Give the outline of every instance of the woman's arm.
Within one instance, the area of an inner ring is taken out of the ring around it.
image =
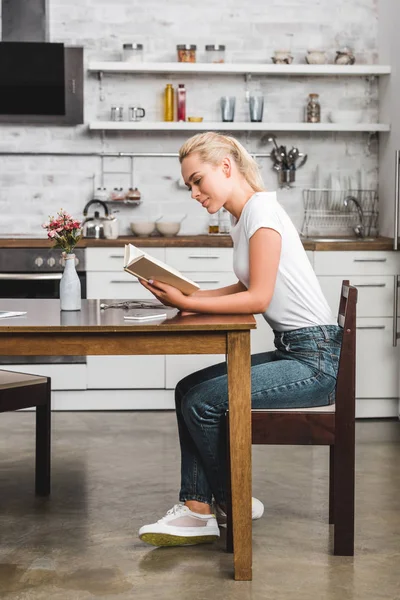
[[[214,297],[234,294],[238,293],[247,289],[239,280],[238,282],[229,286],[224,287],[215,289],[207,290],[199,290],[190,295],[190,297]]]
[[[248,289],[221,296],[213,297],[191,295],[187,297],[175,288],[155,281],[153,285],[146,282],[141,283],[147,288],[162,302],[188,312],[210,313],[217,314],[255,314],[264,312],[268,307],[273,295],[281,251],[281,236],[277,231],[267,228],[260,228],[251,238],[249,244],[249,263],[250,284]]]

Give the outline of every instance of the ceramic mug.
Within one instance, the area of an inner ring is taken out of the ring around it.
[[[145,109],[140,107],[130,106],[129,109],[129,120],[132,121],[138,121],[145,116]]]

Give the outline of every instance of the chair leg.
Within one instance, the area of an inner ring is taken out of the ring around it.
[[[329,524],[334,524],[334,466],[334,455],[335,449],[334,445],[330,445],[329,450]]]
[[[333,503],[334,525],[334,554],[344,556],[354,556],[354,507],[355,485],[355,456],[354,433],[354,422],[352,426],[340,434],[336,431],[335,441],[334,462],[334,494]]]
[[[47,496],[50,494],[51,464],[51,389],[49,380],[46,391],[47,399],[45,404],[36,406],[36,453],[35,476],[35,494],[41,496]]]
[[[227,442],[227,497],[226,512],[227,516],[226,533],[226,551],[229,553],[233,553],[233,530],[232,513],[231,490],[230,465],[230,446],[229,439],[230,441],[229,426],[229,415],[227,415],[226,420]]]

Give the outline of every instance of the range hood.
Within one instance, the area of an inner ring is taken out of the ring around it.
[[[84,122],[83,111],[83,47],[65,47],[63,43],[49,43],[48,12],[48,0],[2,0],[2,40],[0,44],[0,122],[15,123],[67,125],[80,124]]]

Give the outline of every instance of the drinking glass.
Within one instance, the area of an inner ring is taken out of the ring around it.
[[[221,107],[221,117],[223,122],[233,122],[234,120],[235,108],[235,104],[236,98],[228,96],[223,96],[220,101]]]
[[[250,96],[249,104],[250,120],[252,122],[261,122],[263,117],[264,100],[263,96]]]

